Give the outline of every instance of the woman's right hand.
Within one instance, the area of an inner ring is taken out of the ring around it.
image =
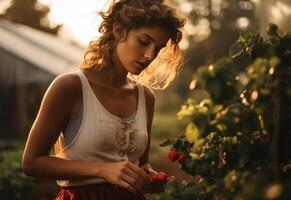
[[[134,193],[143,195],[146,191],[148,191],[150,187],[149,182],[150,184],[150,177],[143,169],[132,163],[128,161],[122,161],[124,162],[108,163],[104,163],[100,173],[102,178],[103,178],[110,183],[120,186]]]

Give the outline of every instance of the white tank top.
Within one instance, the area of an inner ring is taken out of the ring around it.
[[[66,142],[66,136],[62,132],[55,144],[55,156],[66,159],[71,160],[95,161],[100,162],[107,162],[130,161],[138,165],[140,157],[142,156],[146,149],[148,140],[147,125],[147,117],[144,90],[143,86],[137,83],[138,91],[138,104],[135,117],[134,119],[128,122],[111,113],[103,106],[94,93],[85,74],[80,70],[70,72],[78,75],[81,81],[82,89],[82,94],[83,110],[81,123],[79,128],[73,139],[70,139],[70,142]],[[90,179],[77,180],[57,180],[57,184],[61,186],[75,186],[106,182],[105,180],[100,178],[88,178]]]

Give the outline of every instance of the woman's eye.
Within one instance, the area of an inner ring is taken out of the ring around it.
[[[143,45],[144,46],[148,45],[149,42],[144,40],[139,39],[139,43]]]

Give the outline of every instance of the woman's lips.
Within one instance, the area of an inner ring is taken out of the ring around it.
[[[148,63],[138,62],[137,60],[136,64],[137,63],[143,67],[147,67],[148,65]]]

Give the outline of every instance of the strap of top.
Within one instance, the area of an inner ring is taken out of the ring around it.
[[[87,105],[89,104],[87,103],[92,103],[87,101],[90,101],[89,92],[90,86],[86,76],[85,75],[81,69],[78,70],[74,72],[79,76],[81,82],[82,90],[82,100],[83,104],[84,114],[86,114],[86,113],[88,106],[89,106],[89,109],[91,105]]]
[[[148,123],[147,110],[146,101],[144,89],[144,86],[138,83],[137,85],[139,89],[140,107],[142,115],[145,117],[146,124]]]
[[[146,117],[145,118],[146,124],[147,124],[148,119],[147,115],[146,102],[144,90],[144,86],[138,83],[137,82],[138,92],[138,103],[141,105],[138,105],[138,109],[141,109],[141,114]],[[82,70],[79,70],[75,72],[80,78],[82,86],[83,96],[83,101],[86,102],[91,98],[87,96],[90,95],[90,91],[91,87],[86,76],[85,75]],[[85,102],[83,109],[86,109],[85,105],[86,106],[88,106]],[[98,100],[94,93],[94,98],[91,99],[96,99]],[[138,110],[137,113],[135,114],[138,114]]]

